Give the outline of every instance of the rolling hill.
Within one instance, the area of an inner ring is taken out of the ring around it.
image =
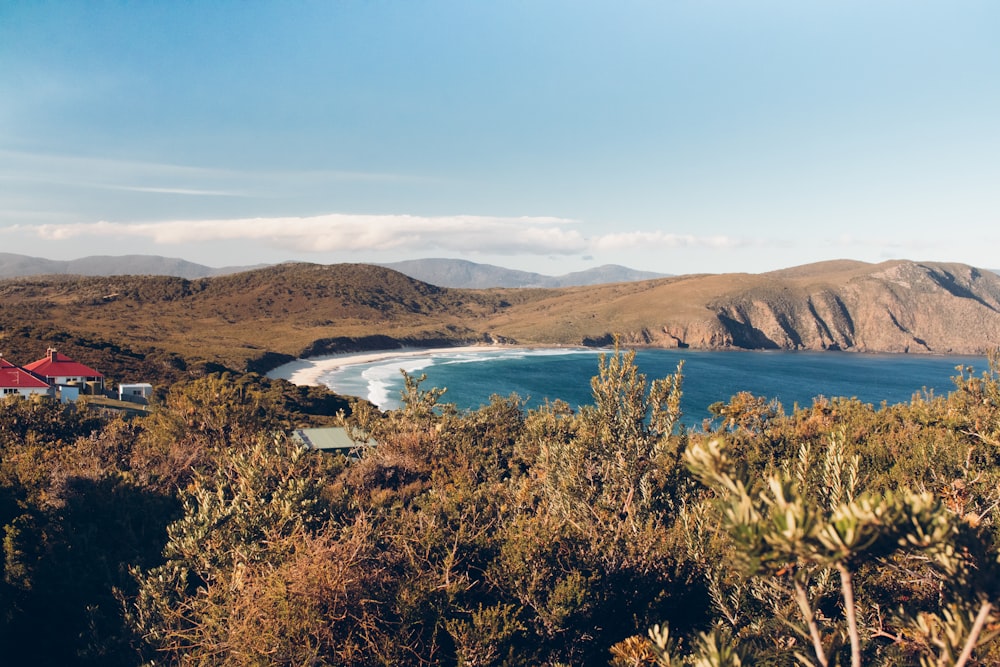
[[[254,267],[234,267],[214,268],[180,259],[148,255],[90,256],[72,260],[54,260],[9,253],[0,253],[0,278],[22,277],[44,275],[114,276],[121,275],[156,275],[180,277],[191,279],[244,271]]]
[[[653,279],[666,275],[640,271],[616,265],[606,265],[558,276],[552,276],[454,259],[419,259],[382,265],[427,283],[445,287],[481,289],[495,287],[562,287]],[[242,272],[266,266],[214,268],[180,259],[151,255],[92,256],[67,261],[53,260],[16,254],[0,252],[0,279],[46,275],[113,276],[127,275],[166,276],[194,279]]]
[[[893,261],[877,264],[843,261],[802,266],[763,274],[713,274],[678,276],[645,281],[559,288],[457,289],[435,286],[384,267],[360,264],[284,264],[227,275],[193,280],[168,276],[38,277],[0,280],[0,353],[17,364],[39,357],[51,345],[122,380],[163,379],[214,370],[264,370],[296,357],[408,345],[423,346],[495,342],[535,345],[609,345],[617,334],[628,345],[714,349],[844,350],[869,352],[981,354],[1000,345],[1000,276],[962,264]]]
[[[666,274],[640,271],[617,265],[605,265],[582,271],[556,276],[508,269],[497,266],[461,260],[430,258],[383,264],[381,265],[393,269],[422,281],[444,287],[480,289],[499,287],[531,287],[552,288],[638,281],[665,277]]]

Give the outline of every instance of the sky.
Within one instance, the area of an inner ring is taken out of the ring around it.
[[[218,267],[290,261],[379,263],[444,256],[554,275],[610,264],[663,273],[761,272],[828,259],[950,261],[1000,269],[1000,3],[993,1],[506,0],[56,1],[4,0],[0,5],[0,251],[61,260],[93,255],[156,254]]]

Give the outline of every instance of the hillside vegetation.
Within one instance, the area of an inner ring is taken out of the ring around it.
[[[830,262],[763,274],[705,274],[573,288],[461,290],[432,286],[381,266],[285,264],[223,276],[193,280],[152,276],[19,278],[0,281],[0,347],[7,358],[26,363],[53,346],[120,379],[175,379],[212,370],[262,371],[296,357],[405,345],[444,345],[477,342],[607,346],[617,334],[627,344],[664,347],[837,350],[982,354],[1000,344],[1000,276],[964,265],[897,261],[874,265],[857,262]]]
[[[350,348],[350,341],[376,335],[383,346],[408,341],[447,344],[482,336],[474,325],[507,304],[501,294],[449,291],[410,279],[398,272],[367,265],[333,265],[287,264],[232,275],[194,280],[168,277],[41,277],[0,281],[0,343],[7,359],[37,358],[50,344],[111,374],[142,374],[176,379],[188,371],[232,369],[244,371],[253,360],[273,357],[278,360],[312,352],[316,354]]]
[[[999,664],[1000,598],[1000,356],[991,353],[989,369],[956,368],[955,390],[946,396],[917,395],[907,404],[874,406],[846,398],[821,399],[793,410],[743,392],[715,405],[701,431],[685,430],[680,419],[683,372],[650,381],[637,372],[632,351],[603,355],[591,383],[593,402],[575,411],[561,401],[528,410],[519,396],[498,397],[465,413],[440,402],[443,392],[406,376],[402,409],[382,413],[371,404],[249,373],[296,356],[390,346],[506,340],[522,343],[607,344],[620,340],[663,346],[983,352],[997,343],[998,278],[964,265],[836,262],[759,275],[704,275],[568,289],[460,290],[437,287],[376,266],[291,264],[201,280],[162,277],[30,278],[0,282],[0,341],[5,357],[25,364],[52,346],[119,379],[148,378],[162,385],[148,415],[127,419],[85,399],[74,405],[12,397],[0,401],[0,651],[10,664],[111,666],[194,665],[634,666],[861,665],[968,667]],[[294,427],[340,423],[360,442],[376,442],[352,459],[300,449],[288,435]]]
[[[786,414],[779,406],[743,393],[713,408],[715,418],[700,432],[680,427],[681,372],[650,381],[637,372],[632,351],[602,356],[592,381],[593,401],[576,412],[559,402],[528,411],[517,396],[495,397],[488,405],[463,414],[440,402],[441,392],[408,377],[403,408],[385,414],[359,402],[345,424],[360,441],[376,441],[353,460],[298,448],[288,437],[279,396],[245,379],[215,374],[174,386],[149,416],[127,421],[92,408],[10,398],[0,402],[0,651],[6,664],[119,666],[190,665],[229,667],[266,665],[552,667],[571,665],[736,667],[750,665],[969,667],[1000,664],[1000,566],[996,542],[1000,500],[1000,370],[997,357],[983,374],[959,368],[953,393],[879,408],[851,399],[824,399]]]

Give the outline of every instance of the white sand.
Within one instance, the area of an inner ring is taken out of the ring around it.
[[[421,348],[400,348],[392,350],[338,354],[307,359],[300,359],[280,366],[267,373],[267,377],[287,380],[298,385],[318,385],[320,377],[325,373],[351,365],[359,365],[396,358],[403,358],[432,355],[446,353],[486,352],[507,349],[515,349],[516,346],[492,345],[474,345],[470,346],[427,349]]]

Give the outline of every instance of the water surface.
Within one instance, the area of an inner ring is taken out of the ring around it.
[[[972,366],[977,374],[987,369],[986,357],[911,355],[882,355],[834,352],[771,352],[664,350],[639,350],[635,358],[640,371],[650,380],[675,372],[679,361],[684,360],[682,406],[687,424],[695,426],[709,416],[708,406],[719,401],[727,401],[740,390],[780,402],[788,412],[797,404],[810,406],[816,397],[852,397],[871,404],[908,402],[916,393],[946,394],[954,388],[952,379],[958,366]],[[474,409],[490,401],[492,395],[507,396],[515,392],[533,408],[549,400],[562,399],[574,407],[592,403],[590,380],[598,371],[598,356],[609,351],[585,349],[512,349],[477,352],[442,352],[428,356],[392,358],[341,368],[323,375],[319,380],[341,394],[365,397],[383,409],[399,408],[399,395],[404,383],[400,369],[414,375],[427,374],[423,388],[439,387],[448,389],[441,402],[454,403],[459,409]]]

